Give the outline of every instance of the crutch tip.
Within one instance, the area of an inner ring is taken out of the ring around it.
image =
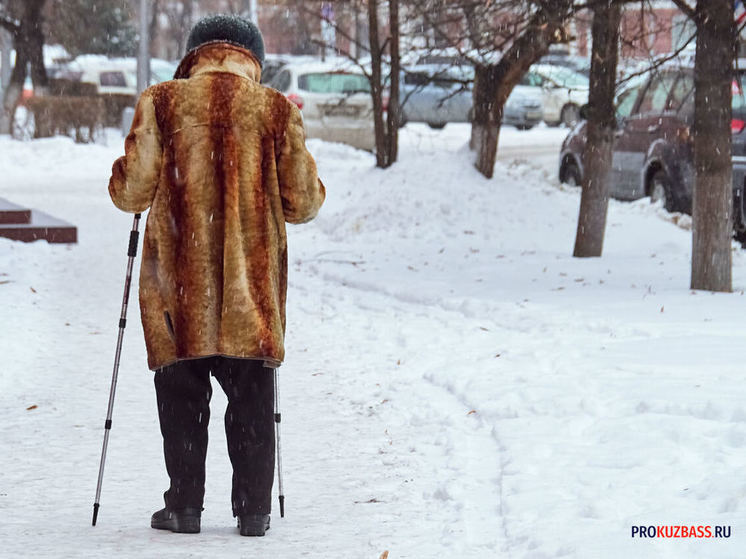
[[[284,499],[285,499],[284,495],[280,495],[279,498],[280,510],[280,514],[281,518],[284,518]]]
[[[99,507],[99,503],[94,503],[93,508],[94,506],[93,511],[92,526],[96,526],[97,519]]]

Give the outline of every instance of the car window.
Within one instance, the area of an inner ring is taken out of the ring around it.
[[[544,81],[542,77],[532,72],[526,72],[521,79],[520,85],[524,85],[534,87],[541,87]]]
[[[676,79],[676,75],[668,74],[655,76],[652,80],[644,94],[638,112],[642,114],[651,113],[661,113],[668,109],[666,102],[672,89]]]
[[[276,75],[274,79],[270,82],[270,86],[281,92],[285,92],[290,88],[291,82],[291,75],[289,70],[283,70]]]
[[[426,73],[422,72],[406,72],[404,76],[404,83],[407,85],[421,86],[425,86],[429,83],[430,79]]]
[[[694,89],[694,81],[693,76],[686,74],[681,74],[672,89],[670,98],[668,102],[669,108],[673,110],[678,110]]]
[[[640,91],[641,85],[630,88],[621,93],[617,101],[617,107],[616,112],[617,116],[626,118],[631,114]]]
[[[265,84],[269,84],[273,82],[277,74],[282,68],[286,63],[282,61],[274,60],[266,60],[261,75],[261,83]]]
[[[450,66],[461,65],[468,65],[470,61],[466,58],[461,56],[451,56],[445,55],[432,54],[419,57],[416,64],[433,64]]]
[[[589,87],[589,79],[585,76],[568,68],[555,66],[544,77],[560,87],[567,88],[585,88]]]
[[[126,79],[123,72],[119,71],[108,71],[106,72],[101,72],[99,76],[101,86],[118,87],[127,87]]]
[[[313,73],[303,74],[298,77],[298,87],[302,90],[314,93],[343,93],[370,92],[370,84],[367,78],[363,75],[338,72],[333,73]]]

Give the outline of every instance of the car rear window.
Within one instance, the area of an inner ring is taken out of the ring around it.
[[[370,92],[370,84],[367,78],[363,75],[339,72],[332,73],[313,73],[303,74],[298,77],[298,87],[302,90],[314,93],[345,93]]]
[[[665,105],[676,80],[677,76],[673,74],[662,74],[654,77],[651,81],[643,96],[638,112],[642,114],[653,113],[659,113],[671,109]]]
[[[550,69],[542,72],[544,78],[550,80],[559,86],[565,88],[589,88],[589,80],[586,76],[567,68],[559,66],[554,66]]]
[[[436,86],[447,89],[451,87],[458,82],[457,78],[448,77],[444,72],[435,75],[424,72],[407,72],[404,76],[404,83],[407,85],[411,85],[423,87],[430,85]]]
[[[676,82],[671,92],[670,98],[668,102],[669,106],[672,110],[678,110],[694,89],[694,80],[693,76],[686,74],[682,74]]]
[[[106,71],[100,73],[100,82],[101,86],[126,87],[127,85],[125,77],[123,72],[119,71]]]

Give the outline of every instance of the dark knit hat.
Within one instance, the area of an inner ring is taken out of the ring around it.
[[[257,26],[249,20],[233,15],[214,15],[202,19],[196,23],[189,35],[186,48],[188,52],[206,43],[218,41],[227,42],[245,48],[253,53],[263,68],[265,55],[263,37]]]

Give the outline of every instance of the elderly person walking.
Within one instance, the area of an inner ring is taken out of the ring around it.
[[[108,190],[116,207],[133,214],[150,208],[144,238],[139,295],[149,366],[154,374],[158,411],[170,486],[164,495],[165,507],[152,515],[151,527],[176,532],[199,532],[203,504],[212,374],[229,398],[224,423],[233,470],[232,507],[242,535],[262,536],[268,528],[274,468],[273,370],[283,362],[287,281],[287,242],[285,222],[300,223],[313,219],[325,199],[325,189],[318,177],[314,160],[306,149],[302,119],[298,108],[279,93],[259,84],[264,57],[263,38],[254,24],[233,16],[212,16],[197,23],[189,36],[187,51],[173,80],[153,86],[141,94],[123,156],[114,163]]]

